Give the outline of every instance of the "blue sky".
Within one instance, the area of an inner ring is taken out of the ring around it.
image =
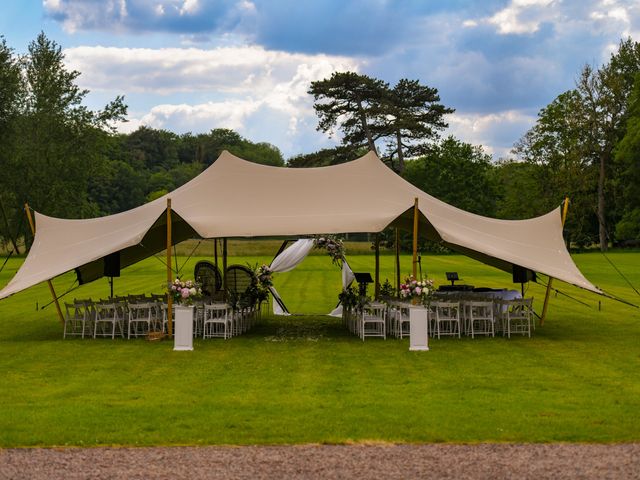
[[[514,143],[534,124],[537,112],[564,91],[572,88],[583,64],[604,64],[622,37],[640,40],[640,0],[489,0],[485,1],[351,0],[3,0],[0,18],[0,34],[20,54],[41,30],[63,47],[69,68],[80,70],[79,85],[90,90],[86,105],[98,109],[117,95],[124,95],[129,108],[129,121],[118,128],[128,132],[143,124],[179,132],[205,132],[218,127],[232,128],[253,141],[269,142],[280,148],[286,157],[333,145],[338,140],[316,131],[317,122],[307,90],[311,81],[327,78],[334,71],[353,70],[394,83],[401,78],[416,79],[439,90],[443,104],[457,111],[448,117],[449,128],[443,133],[483,147],[496,158],[507,156]]]

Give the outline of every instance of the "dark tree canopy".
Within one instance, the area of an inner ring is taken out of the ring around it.
[[[622,241],[640,241],[640,235],[640,73],[636,73],[634,87],[629,101],[628,118],[625,135],[616,147],[615,158],[620,175],[616,182],[616,189],[620,199],[619,204],[625,206],[620,219],[615,228],[616,237]]]
[[[605,251],[610,241],[615,241],[614,232],[611,226],[620,221],[620,215],[627,207],[621,205],[616,208],[616,202],[620,202],[616,178],[620,177],[619,166],[613,157],[617,145],[625,135],[629,113],[629,100],[635,76],[640,70],[640,44],[628,39],[620,42],[617,52],[613,53],[608,63],[597,69],[587,65],[583,68],[577,81],[576,88],[561,95],[540,113],[536,124],[516,146],[515,151],[524,159],[547,167],[547,178],[550,190],[549,197],[557,201],[563,194],[571,197],[573,208],[582,217],[579,222],[581,236],[590,235]],[[585,217],[594,215],[597,221],[596,232],[591,233],[586,230],[595,223]]]
[[[364,139],[369,150],[377,152],[370,126],[371,120],[380,115],[383,98],[388,88],[388,84],[380,80],[352,72],[336,72],[328,79],[312,82],[308,93],[314,96],[314,108],[319,118],[318,130],[332,134],[335,128],[339,127],[343,134],[343,144],[359,145]]]
[[[494,216],[496,211],[496,189],[493,179],[492,171],[494,167],[491,161],[491,157],[483,152],[481,148],[460,141],[452,137],[448,137],[427,155],[407,162],[405,178],[417,187],[435,197],[459,208],[486,216]]]
[[[314,95],[314,107],[319,118],[318,130],[333,133],[337,127],[342,131],[342,146],[356,148],[363,146],[377,153],[376,141],[386,142],[386,155],[384,159],[402,173],[405,157],[413,157],[427,153],[429,146],[438,139],[438,132],[447,127],[444,116],[455,111],[439,103],[437,89],[422,85],[418,80],[401,79],[394,88],[390,88],[389,84],[377,79],[351,72],[335,73],[328,79],[312,82],[309,93]]]
[[[388,160],[392,165],[396,165],[394,158],[398,160],[396,170],[401,174],[404,169],[404,162],[406,157],[415,157],[426,154],[439,136],[438,132],[449,126],[444,120],[444,115],[453,113],[454,109],[448,108],[439,103],[440,99],[437,89],[422,85],[416,80],[401,79],[388,93],[383,104],[383,113],[377,121],[374,128],[374,136],[387,141]]]
[[[75,83],[80,72],[68,70],[64,64],[64,57],[61,47],[42,33],[29,46],[27,54],[21,62],[24,83],[21,84],[24,100],[19,109],[13,134],[16,139],[7,158],[5,182],[14,195],[14,201],[19,205],[27,201],[34,208],[48,215],[70,217],[79,217],[96,213],[97,207],[89,201],[87,186],[98,165],[106,148],[115,121],[123,120],[127,110],[122,97],[118,97],[99,111],[92,111],[81,104],[88,92],[79,88]]]

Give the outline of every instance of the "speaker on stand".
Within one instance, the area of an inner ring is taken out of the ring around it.
[[[111,297],[109,298],[113,298],[113,277],[120,277],[120,251],[109,254],[103,258],[104,265],[103,270],[103,275],[109,277]]]
[[[536,281],[536,273],[524,267],[518,265],[512,264],[512,277],[513,283],[520,283],[522,296],[524,299],[524,283],[531,281]]]

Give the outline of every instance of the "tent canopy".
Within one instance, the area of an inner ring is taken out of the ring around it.
[[[82,284],[103,277],[104,257],[119,251],[121,269],[166,248],[166,200],[171,197],[173,244],[192,237],[210,238],[233,237],[290,236],[322,233],[379,232],[389,226],[411,229],[414,200],[418,198],[420,214],[420,234],[430,239],[443,242],[453,249],[508,272],[516,265],[556,278],[597,293],[602,293],[582,275],[569,255],[563,239],[560,208],[537,218],[516,221],[487,218],[458,209],[423,192],[393,172],[372,152],[356,160],[335,166],[301,169],[266,166],[246,161],[224,151],[214,163],[198,176],[174,191],[149,203],[125,212],[100,218],[72,220],[49,217],[36,212],[36,233],[32,247],[24,263],[11,281],[0,292],[0,299],[74,269]]]

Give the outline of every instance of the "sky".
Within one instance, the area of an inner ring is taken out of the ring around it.
[[[221,0],[1,0],[0,34],[17,53],[24,53],[41,30],[63,48],[67,67],[82,72],[77,83],[90,91],[85,104],[98,110],[118,95],[123,95],[129,108],[128,121],[118,126],[122,132],[132,131],[142,125],[184,133],[207,132],[214,128],[231,128],[253,142],[268,142],[280,148],[285,158],[335,145],[340,138],[316,130],[318,120],[313,109],[313,99],[307,92],[312,81],[324,79],[337,71],[354,71],[384,80],[392,86],[403,77],[437,88],[443,104],[456,112],[446,117],[449,127],[442,133],[482,147],[496,159],[507,157],[514,144],[535,123],[538,112],[564,91],[574,88],[579,72],[586,63],[597,67],[608,61],[621,39],[629,37],[640,42],[640,0]]]

